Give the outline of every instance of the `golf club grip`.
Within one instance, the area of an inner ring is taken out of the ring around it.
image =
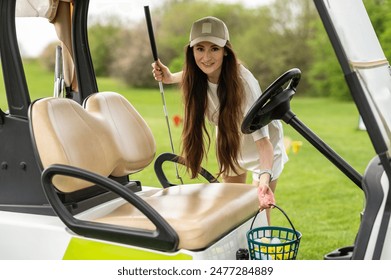
[[[154,34],[152,22],[150,13],[149,6],[144,6],[144,8],[146,20],[148,31],[151,47],[154,60],[155,61],[159,60],[158,59],[157,47],[156,46]]]

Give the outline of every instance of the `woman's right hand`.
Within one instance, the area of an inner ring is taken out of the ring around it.
[[[162,82],[166,84],[170,84],[175,82],[173,78],[173,76],[168,67],[163,64],[160,60],[160,59],[157,61],[152,63],[152,65],[151,65],[153,69],[152,72],[155,80]]]
[[[274,194],[270,187],[266,184],[260,184],[258,187],[258,196],[260,211],[270,208],[275,204],[275,199]]]

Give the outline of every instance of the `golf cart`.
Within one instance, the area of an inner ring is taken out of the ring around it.
[[[99,92],[88,44],[87,28],[88,0],[63,1],[49,0],[0,0],[0,52],[8,111],[0,111],[0,233],[0,259],[235,259],[238,249],[247,248],[246,233],[258,208],[256,188],[250,185],[217,183],[213,177],[206,176],[209,182],[183,185],[163,183],[164,187],[143,185],[142,180],[130,180],[128,175],[136,173],[155,161],[161,163],[161,157],[155,158],[155,140],[147,124],[128,100],[116,92]],[[360,1],[314,0],[334,46],[353,96],[378,156],[369,163],[366,173],[361,176],[306,127],[291,111],[289,105],[301,75],[299,69],[292,69],[275,81],[254,105],[243,122],[242,129],[246,134],[274,119],[281,119],[291,125],[350,178],[358,186],[365,191],[366,205],[355,244],[348,256],[353,259],[391,259],[389,228],[390,199],[389,195],[391,118],[387,108],[391,106],[389,69],[363,5]],[[62,51],[57,57],[55,96],[31,101],[17,42],[15,27],[15,16],[43,16],[54,24],[60,41]],[[358,45],[361,35],[350,30],[357,30],[357,25],[372,39]],[[264,210],[254,226],[266,226]],[[161,172],[157,172],[160,182],[165,181]]]

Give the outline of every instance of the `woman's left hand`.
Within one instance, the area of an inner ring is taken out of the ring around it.
[[[275,200],[273,192],[270,187],[266,184],[260,184],[258,187],[258,198],[259,202],[260,210],[261,211],[265,209],[270,208],[275,204]]]

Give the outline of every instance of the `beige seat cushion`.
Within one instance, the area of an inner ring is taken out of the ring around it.
[[[149,204],[167,220],[177,233],[179,237],[179,248],[191,250],[198,250],[206,247],[241,224],[255,214],[258,209],[257,194],[256,186],[241,184],[215,183],[213,184],[197,184],[176,186],[161,190],[149,197],[142,198]],[[96,220],[98,222],[152,230],[155,229],[154,225],[139,211],[134,207],[128,204],[124,204],[107,215]]]

